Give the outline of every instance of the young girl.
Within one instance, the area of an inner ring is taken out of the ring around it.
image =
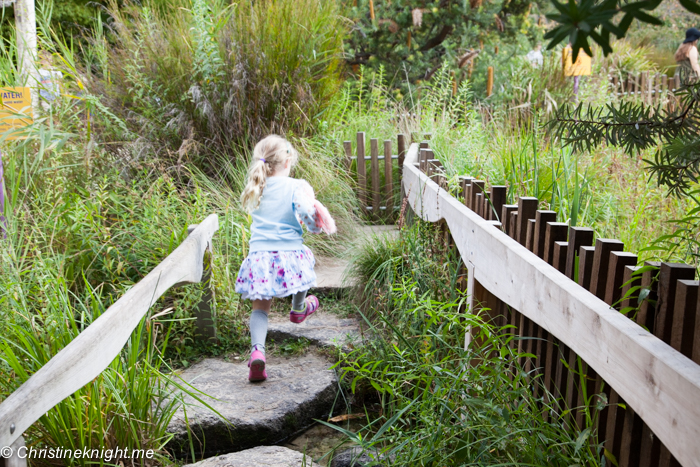
[[[315,260],[313,253],[302,243],[303,223],[312,234],[324,232],[331,234],[335,232],[335,224],[323,205],[315,200],[313,190],[307,181],[289,178],[291,169],[297,161],[298,153],[285,138],[275,135],[270,135],[261,140],[255,147],[246,185],[241,196],[242,205],[252,216],[249,254],[242,264],[237,277],[235,289],[242,297],[253,301],[250,328],[252,346],[249,377],[249,381],[264,381],[267,377],[265,366],[265,344],[269,312],[273,298],[292,296],[290,319],[293,323],[300,323],[319,308],[319,300],[313,295],[307,296],[307,290],[316,285]]]

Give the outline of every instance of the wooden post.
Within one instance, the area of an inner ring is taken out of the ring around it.
[[[5,238],[6,234],[6,228],[4,214],[4,203],[5,199],[4,196],[4,173],[2,157],[2,153],[0,150],[0,239]]]
[[[610,256],[608,270],[608,276],[604,301],[614,307],[620,310],[619,301],[622,295],[622,291],[621,287],[624,282],[624,277],[625,267],[630,266],[635,266],[637,263],[637,255],[629,252],[617,251],[613,251]]]
[[[468,193],[469,187],[471,183],[471,180],[473,180],[473,177],[467,176],[461,176],[460,178],[461,194],[462,201],[465,206],[467,206],[468,198]]]
[[[566,237],[568,232],[568,224],[560,222],[550,222],[546,223],[544,250],[544,261],[551,265],[553,265],[555,241],[566,241]]]
[[[209,243],[206,249],[203,260],[204,264],[204,268],[201,283],[204,289],[203,295],[200,301],[196,306],[195,312],[197,332],[201,336],[211,341],[217,341],[216,322],[216,304],[214,296],[214,288],[211,280],[212,276],[213,256],[213,252],[211,243]],[[188,236],[197,228],[198,224],[188,225]]]
[[[491,208],[489,214],[489,220],[496,220],[503,221],[499,217],[502,211],[502,208],[506,201],[507,191],[507,186],[492,186],[490,190],[490,198]]]
[[[565,275],[571,279],[576,281],[576,259],[581,246],[590,246],[593,242],[594,231],[590,228],[578,227],[569,227],[569,247],[567,253],[567,257]]]
[[[636,272],[641,268],[637,266],[626,266],[624,269],[623,278],[622,297],[627,297],[622,300],[620,309],[623,310],[626,308],[636,308],[637,304],[638,292],[632,292],[628,293],[633,287],[637,287],[641,285],[641,277]]]
[[[361,212],[364,213],[367,207],[367,199],[366,190],[367,186],[366,179],[366,168],[365,157],[366,153],[365,146],[365,132],[357,132],[357,142],[356,147],[357,155],[356,162],[358,177],[358,195],[360,202]]]
[[[483,194],[485,183],[485,181],[481,180],[471,180],[471,190],[470,209],[478,213],[479,207],[477,203],[477,194]]]
[[[398,155],[399,177],[401,179],[403,175],[403,166],[405,158],[406,152],[406,136],[403,134],[398,134],[397,139]]]
[[[658,295],[657,296],[658,284],[657,277],[661,263],[654,261],[648,261],[643,265],[652,267],[642,274],[641,283],[642,288],[650,289],[646,299],[642,301],[637,314],[637,323],[646,328],[649,332],[654,333],[654,325],[656,313],[655,303],[657,303]]]
[[[527,230],[527,223],[528,219],[535,218],[537,208],[539,202],[537,198],[531,197],[520,197],[518,201],[518,219],[517,230],[514,237],[521,245],[525,245]]]
[[[699,302],[700,281],[682,279],[677,282],[676,296],[674,306],[674,319],[671,331],[671,346],[684,355],[692,359],[694,345],[700,346],[700,335],[695,335],[695,329],[698,324],[697,319],[700,312],[700,300]],[[693,343],[697,340],[697,344]]]
[[[376,22],[375,21],[374,0],[369,0],[370,15],[372,23]]]
[[[14,7],[17,42],[17,57],[19,62],[19,66],[23,79],[26,79],[26,86],[31,87],[31,97],[32,109],[34,117],[38,117],[40,108],[38,84],[39,82],[37,44],[35,5],[35,0],[16,0]]]
[[[407,47],[410,51],[411,45],[411,34],[412,36],[410,29],[407,34]]]
[[[487,97],[489,97],[492,95],[493,85],[493,68],[494,67],[490,66],[487,69]]]
[[[474,212],[478,215],[483,218],[483,211],[482,213],[483,201],[484,197],[483,192],[476,192],[474,200],[475,207]]]
[[[385,198],[386,218],[390,220],[393,216],[393,202],[394,198],[393,187],[393,172],[392,145],[391,140],[384,140],[384,166],[385,188]]]
[[[678,280],[693,280],[695,275],[695,268],[689,265],[677,263],[664,263],[661,264],[659,277],[657,311],[656,316],[656,321],[654,334],[668,344],[671,344],[671,331],[675,320],[673,314],[676,297],[677,284]]]
[[[600,238],[596,240],[594,258],[592,268],[592,282],[589,290],[600,299],[604,300],[605,296],[610,258],[612,251],[622,251],[624,248],[624,244],[618,240],[612,239],[602,239]]]
[[[586,245],[580,247],[579,252],[578,284],[588,290],[590,286],[594,255],[595,251],[595,247],[591,246],[584,246]]]
[[[564,241],[555,241],[554,246],[553,259],[551,265],[563,274],[565,272],[566,258],[568,247],[568,242]]]
[[[534,233],[536,220],[534,219],[529,219],[528,221],[526,239],[525,246],[528,250],[533,251],[534,245],[533,247],[534,239]]]
[[[452,95],[453,97],[457,95],[458,87],[457,79],[454,71],[451,71],[452,89]]]
[[[372,195],[372,215],[375,219],[379,218],[381,192],[380,194],[380,179],[378,153],[378,139],[372,138],[370,141],[371,169]]]
[[[343,144],[345,155],[344,164],[347,171],[350,171],[352,162],[352,146],[350,141],[344,141]]]
[[[510,222],[509,230],[509,234],[513,239],[517,241],[517,236],[516,236],[518,225],[518,212],[517,210],[510,213],[510,217],[509,224]]]
[[[662,79],[660,75],[656,73],[655,78],[655,83],[654,100],[657,106],[661,103],[661,90],[662,82],[661,84]],[[666,74],[662,76],[666,77]]]
[[[546,228],[547,222],[556,222],[557,214],[555,211],[537,210],[535,216],[535,226],[533,242],[533,253],[543,259],[544,259],[544,249]]]
[[[500,220],[503,226],[503,231],[508,235],[512,237],[510,233],[510,229],[511,215],[512,212],[517,212],[517,205],[510,205],[504,204],[502,207],[501,216]]]
[[[433,151],[430,149],[425,149],[425,151],[421,151],[421,154],[423,158],[422,162],[423,170],[426,171],[428,170],[428,161],[434,159],[435,159]]]
[[[26,444],[23,436],[19,436],[15,441],[10,447],[12,450],[12,455],[4,459],[0,454],[0,467],[27,467],[27,456],[20,452],[21,448],[23,452],[26,448]],[[23,454],[21,458],[19,455]]]

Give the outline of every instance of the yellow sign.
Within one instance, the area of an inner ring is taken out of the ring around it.
[[[29,87],[9,87],[5,88],[0,88],[0,135],[12,128],[22,128],[33,123],[33,117],[31,103],[31,92]],[[5,139],[10,140],[24,138],[24,136],[11,136]]]
[[[568,46],[562,50],[562,60],[564,72],[564,76],[586,76],[591,75],[592,62],[590,57],[582,50],[580,50],[576,62],[572,64],[572,48]]]

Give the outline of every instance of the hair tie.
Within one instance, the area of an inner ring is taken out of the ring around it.
[[[261,160],[263,163],[267,163],[266,162],[265,158],[260,158],[260,162]]]

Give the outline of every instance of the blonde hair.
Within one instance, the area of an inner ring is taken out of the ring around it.
[[[689,52],[692,47],[696,47],[697,41],[686,43],[682,43],[679,47],[675,53],[674,58],[676,62],[683,61],[689,57]]]
[[[290,167],[294,166],[298,159],[298,153],[285,138],[277,135],[269,135],[257,143],[254,149],[253,156],[248,171],[247,182],[241,196],[241,202],[243,207],[247,212],[251,212],[259,207],[265,186],[267,177],[279,170],[282,170],[287,161],[291,161]]]

